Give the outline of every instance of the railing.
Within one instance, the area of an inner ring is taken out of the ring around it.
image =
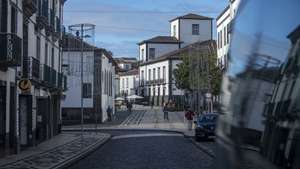
[[[38,21],[39,25],[41,25],[45,26],[49,24],[48,17],[49,19],[49,14],[48,9],[49,11],[49,5],[48,0],[39,0],[38,2],[38,6],[39,12],[38,10],[37,23]]]
[[[34,78],[39,79],[40,71],[39,66],[40,68],[40,61],[38,59],[31,57],[31,66],[30,64],[31,68],[31,74],[32,78]]]
[[[32,16],[37,10],[37,0],[24,0],[23,3],[24,8],[23,6],[23,8],[25,12],[28,16]]]
[[[22,39],[15,34],[9,33],[0,33],[0,45],[1,43],[0,50],[0,65],[7,66],[19,66],[21,65],[22,47]]]
[[[57,83],[57,71],[47,65],[43,64],[42,63],[41,68],[40,79],[42,83],[48,87],[52,88],[56,88],[58,86]]]

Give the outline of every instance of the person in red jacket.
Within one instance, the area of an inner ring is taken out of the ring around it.
[[[193,118],[195,115],[196,114],[192,111],[190,110],[192,109],[188,109],[188,110],[185,114],[185,118],[187,119],[188,123],[188,130],[191,130],[192,128]]]

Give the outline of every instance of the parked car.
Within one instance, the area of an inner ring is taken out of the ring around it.
[[[207,113],[199,116],[195,122],[196,125],[195,130],[195,137],[196,141],[200,141],[202,139],[207,139],[215,136],[215,131],[217,119],[217,114],[215,113]]]

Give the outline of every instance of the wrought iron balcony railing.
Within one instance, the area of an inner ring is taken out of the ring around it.
[[[1,43],[0,50],[0,65],[6,67],[15,66],[19,66],[21,65],[22,47],[22,39],[15,34],[9,33],[0,33],[0,45]]]
[[[38,3],[38,9],[37,22],[40,27],[44,27],[48,25],[49,23],[49,4],[48,0],[39,0]]]
[[[23,9],[25,14],[30,17],[31,16],[35,13],[37,12],[38,7],[37,0],[24,0],[23,3]]]

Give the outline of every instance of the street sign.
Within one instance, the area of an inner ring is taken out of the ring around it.
[[[22,92],[29,92],[31,89],[31,83],[29,79],[21,79],[18,85],[20,90],[22,90]]]

